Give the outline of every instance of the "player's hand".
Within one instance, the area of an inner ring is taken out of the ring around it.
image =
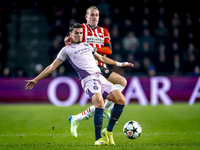
[[[125,66],[134,67],[134,64],[127,62],[123,62],[122,67],[127,67]]]
[[[64,43],[68,45],[72,43],[72,38],[70,36],[66,36],[64,39]]]
[[[34,80],[26,80],[24,81],[28,82],[25,87],[26,90],[31,90],[37,82]]]

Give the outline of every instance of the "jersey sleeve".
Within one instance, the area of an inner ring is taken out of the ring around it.
[[[100,53],[104,54],[105,55],[111,55],[112,53],[112,48],[110,40],[110,35],[107,29],[104,28],[104,47],[102,48],[98,48],[97,52]]]
[[[66,47],[63,47],[60,51],[57,56],[57,58],[63,61],[65,61],[68,57],[66,51]]]
[[[88,43],[89,48],[93,55],[95,55],[93,54],[97,51],[89,44]]]

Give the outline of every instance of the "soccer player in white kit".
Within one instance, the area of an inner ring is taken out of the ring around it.
[[[133,63],[124,62],[126,63],[121,63],[100,55],[96,53],[96,49],[91,46],[87,43],[82,43],[83,31],[81,24],[75,22],[70,28],[70,34],[74,42],[67,46],[61,49],[61,50],[52,64],[45,68],[38,76],[31,80],[26,80],[27,83],[25,87],[26,90],[31,90],[36,83],[53,72],[56,68],[64,62],[67,58],[73,67],[77,72],[81,81],[82,86],[85,91],[90,97],[95,107],[94,121],[95,133],[95,145],[105,145],[109,144],[112,145],[116,145],[113,139],[113,135],[112,131],[114,126],[116,122],[119,118],[123,110],[125,103],[125,99],[123,95],[113,84],[105,79],[102,75],[100,70],[96,64],[95,59],[99,61],[107,64],[119,66],[123,67],[128,66],[133,67]],[[105,98],[110,100],[114,102],[114,106],[111,111],[111,115],[105,132],[105,135],[107,139],[107,142],[102,139],[101,135],[101,131],[103,119],[104,103]]]
[[[107,29],[98,26],[99,18],[99,11],[97,7],[93,6],[90,6],[86,11],[85,20],[86,18],[87,23],[82,23],[83,31],[83,37],[82,42],[84,42],[89,43],[92,47],[96,47],[97,49],[97,53],[104,56],[109,55],[112,53],[112,48],[110,40],[110,35]],[[127,84],[126,79],[115,72],[113,72],[107,68],[106,64],[98,61],[96,59],[96,62],[102,73],[105,78],[109,81],[113,83],[116,87],[118,89],[122,92],[126,85]],[[93,105],[89,107],[84,111],[76,115],[72,115],[69,117],[69,121],[71,125],[71,132],[73,136],[77,137],[77,129],[80,122],[80,121],[88,119],[94,116],[95,106]],[[110,114],[110,110],[111,110],[113,106],[113,102],[108,100],[105,103],[103,117],[107,120],[109,120]],[[70,37],[65,37],[65,43],[69,45],[72,41]]]

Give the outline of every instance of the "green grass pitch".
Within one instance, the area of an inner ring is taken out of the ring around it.
[[[83,106],[75,105],[68,107],[58,107],[48,104],[33,105],[29,104],[11,105],[0,105],[0,149],[4,150],[11,149],[17,149],[21,150],[26,149],[34,149],[38,150],[51,149],[68,149],[66,150],[75,149],[85,150],[92,149],[109,149],[124,150],[128,149],[141,150],[160,150],[164,149],[168,150],[172,149],[177,150],[177,149],[186,150],[191,149],[193,150],[200,149],[200,102],[190,106],[186,103],[174,104],[170,106],[159,105],[155,106],[141,106],[133,103],[126,106],[118,124],[114,128],[113,132],[116,145],[114,146],[109,146],[100,147],[94,146],[94,131],[93,118],[89,120],[83,121],[79,125],[77,138],[72,137],[70,133],[70,125],[68,121],[69,115],[76,114],[81,112],[86,109],[89,105]],[[136,120],[141,124],[143,131],[139,138],[131,140],[126,138],[122,131],[125,123],[130,120]],[[104,119],[103,128],[109,123]]]

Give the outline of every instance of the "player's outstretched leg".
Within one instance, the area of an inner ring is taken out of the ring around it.
[[[115,103],[109,100],[106,100],[105,104],[104,109],[103,117],[107,120],[109,121],[110,117],[111,109],[113,108],[114,104]],[[116,88],[121,92],[123,91],[125,87],[119,84],[115,84]],[[118,123],[117,121],[116,123]]]
[[[70,130],[71,128],[71,132],[72,136],[78,137],[77,136],[77,130],[79,123],[81,120],[85,120],[90,118],[94,116],[95,108],[95,106],[93,105],[89,107],[88,108],[88,109],[77,115],[70,116],[69,119],[69,121],[71,126]]]
[[[121,114],[123,111],[123,110],[125,103],[125,99],[123,95],[117,90],[116,90],[112,92],[107,96],[111,98],[108,99],[112,99],[115,103],[114,106],[111,111],[111,116],[106,129],[103,130],[104,134],[102,132],[102,135],[105,135],[107,139],[107,142],[111,145],[115,145],[115,143],[113,137],[113,133],[112,133],[114,125],[121,115]]]

